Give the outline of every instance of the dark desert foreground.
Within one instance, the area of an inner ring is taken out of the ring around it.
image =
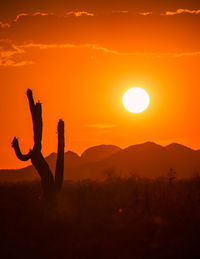
[[[150,180],[138,178],[133,176],[127,179],[122,179],[109,174],[107,179],[103,182],[98,182],[87,180],[78,182],[66,181],[58,198],[58,204],[53,208],[46,205],[41,195],[40,182],[24,183],[9,183],[0,185],[0,205],[1,209],[0,218],[1,240],[1,258],[196,258],[200,257],[199,245],[200,223],[200,180],[198,176],[185,180],[175,180],[170,184],[169,179],[158,179]]]

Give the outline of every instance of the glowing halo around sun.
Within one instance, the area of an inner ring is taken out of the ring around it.
[[[129,89],[124,93],[122,100],[125,109],[132,113],[140,113],[147,109],[147,106],[148,108],[150,102],[150,98],[148,94],[144,89],[138,87],[134,87]]]

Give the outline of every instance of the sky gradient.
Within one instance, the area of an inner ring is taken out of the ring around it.
[[[0,94],[1,98],[0,107],[1,111],[0,116],[1,123],[0,132],[0,168],[17,168],[25,165],[17,160],[11,147],[12,137],[17,136],[23,151],[27,151],[33,146],[31,118],[25,93],[27,88],[31,88],[36,99],[41,101],[43,105],[43,120],[44,124],[43,149],[45,155],[56,151],[57,142],[56,131],[56,125],[59,118],[63,118],[66,126],[66,150],[72,150],[80,154],[89,146],[101,144],[115,144],[123,148],[133,144],[149,141],[154,141],[163,145],[173,142],[177,142],[196,149],[200,149],[200,125],[199,121],[200,105],[200,79],[199,75],[200,59],[200,1],[147,1],[143,0],[138,3],[134,1],[108,1],[89,1],[80,1],[34,1],[34,4],[27,1],[1,1],[0,20],[0,73],[1,83]],[[128,88],[138,86],[144,88],[150,95],[150,106],[146,111],[140,114],[132,114],[126,111],[122,105],[122,95]]]

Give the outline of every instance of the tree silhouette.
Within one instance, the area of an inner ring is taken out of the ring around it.
[[[57,158],[55,176],[55,180],[49,166],[46,161],[41,152],[42,146],[41,141],[42,143],[42,129],[43,125],[42,120],[42,109],[40,101],[35,104],[32,93],[32,90],[28,89],[27,91],[27,95],[29,103],[30,111],[32,116],[34,139],[34,145],[32,150],[30,150],[28,154],[22,154],[19,145],[18,139],[15,136],[12,142],[12,147],[14,148],[17,158],[23,161],[27,161],[30,159],[33,165],[39,174],[41,178],[41,183],[44,196],[46,200],[51,201],[55,199],[56,195],[61,189],[63,181],[64,167],[64,121],[60,119],[57,126],[58,142]]]
[[[176,179],[176,171],[172,168],[170,168],[168,174],[169,183],[172,184],[175,179]]]

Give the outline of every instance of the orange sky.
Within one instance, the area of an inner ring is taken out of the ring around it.
[[[1,123],[0,132],[0,168],[18,168],[26,165],[17,160],[11,147],[11,141],[14,136],[18,136],[23,152],[28,151],[32,146],[32,124],[25,92],[28,87],[32,89],[36,100],[40,100],[43,104],[43,119],[44,123],[43,150],[46,155],[56,150],[57,141],[56,132],[56,125],[59,118],[63,118],[66,125],[66,150],[70,149],[80,154],[87,147],[100,144],[115,144],[122,147],[137,143],[148,141],[154,141],[161,144],[167,144],[171,142],[178,142],[196,149],[200,149],[200,125],[199,121],[200,101],[200,79],[199,75],[200,59],[200,7],[196,1],[185,2],[182,6],[178,1],[166,7],[155,1],[152,7],[132,6],[129,1],[123,6],[109,5],[107,9],[99,5],[89,7],[89,2],[85,3],[86,9],[82,1],[75,5],[71,3],[64,10],[63,1],[58,2],[58,6],[40,6],[37,0],[35,6],[26,6],[24,1],[20,1],[18,8],[14,5],[6,12],[0,11],[0,70],[1,86],[0,119]],[[151,100],[149,108],[141,114],[131,114],[122,107],[122,95],[129,87],[138,86],[143,88],[149,93]],[[5,1],[2,6],[6,8]]]

